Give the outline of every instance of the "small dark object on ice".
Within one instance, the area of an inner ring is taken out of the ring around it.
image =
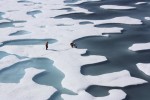
[[[48,42],[46,42],[45,47],[46,45],[46,50],[48,50]]]
[[[70,42],[70,44],[72,48],[77,48],[76,44],[72,42],[71,44]]]

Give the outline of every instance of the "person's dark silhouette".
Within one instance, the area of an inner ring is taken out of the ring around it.
[[[72,42],[71,44],[70,42],[70,44],[72,48],[77,48],[76,44]]]
[[[73,43],[70,43],[70,44],[73,49]]]
[[[48,50],[48,42],[46,42],[46,46],[45,44],[46,47],[46,50]]]

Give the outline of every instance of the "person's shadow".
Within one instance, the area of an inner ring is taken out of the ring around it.
[[[47,49],[53,51],[57,51],[59,50],[51,49]]]
[[[58,50],[53,49],[49,49],[47,50],[56,51],[65,51],[70,49],[69,47],[68,49]]]

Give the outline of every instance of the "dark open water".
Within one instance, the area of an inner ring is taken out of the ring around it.
[[[98,20],[111,18],[121,16],[129,16],[135,18],[141,19],[143,23],[142,25],[133,25],[115,24],[111,23],[109,24],[95,25],[95,27],[123,27],[124,31],[120,34],[110,34],[110,37],[95,37],[86,37],[75,41],[79,49],[80,48],[86,48],[88,49],[87,53],[82,56],[93,55],[102,55],[107,57],[108,61],[96,64],[94,64],[82,66],[81,73],[85,75],[100,75],[106,73],[114,72],[123,70],[127,69],[126,70],[130,71],[130,72],[132,76],[144,79],[149,82],[150,82],[150,77],[146,75],[137,68],[136,65],[138,63],[150,63],[150,50],[141,51],[139,52],[134,52],[127,49],[133,44],[136,43],[143,43],[150,42],[150,21],[145,20],[144,17],[149,16],[150,16],[150,4],[135,5],[133,4],[137,2],[142,0],[103,0],[99,2],[88,2],[77,5],[78,6],[88,9],[88,10],[93,12],[93,14],[86,14],[80,13],[63,15],[58,17],[69,17],[75,19],[87,19]],[[149,83],[147,84],[140,85],[134,86],[129,86],[124,88],[120,88],[123,89],[127,94],[127,96],[125,100],[150,100],[150,85]],[[108,90],[113,89],[113,88],[98,86],[90,86],[86,91],[93,95],[94,96],[103,96],[108,95]],[[138,7],[134,10],[105,10],[98,7],[101,5],[106,5],[104,4],[124,5]],[[143,0],[147,2],[149,0]]]

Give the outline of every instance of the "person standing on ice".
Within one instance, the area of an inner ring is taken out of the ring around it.
[[[46,50],[48,50],[48,42],[46,42],[45,47],[46,45]]]
[[[70,44],[72,48],[77,48],[76,44],[72,42],[71,44],[70,42]]]

